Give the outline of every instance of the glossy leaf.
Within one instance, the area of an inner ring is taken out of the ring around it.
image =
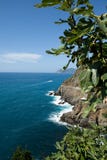
[[[94,86],[97,86],[99,82],[99,76],[97,72],[97,69],[92,69],[92,81]]]
[[[91,70],[90,69],[86,69],[84,70],[83,70],[79,77],[80,81],[80,84],[82,88],[85,92],[87,92],[92,91],[90,90],[94,87],[93,86],[91,79]]]
[[[65,49],[64,50],[64,46],[62,46],[57,49],[53,49],[52,47],[51,51],[47,50],[46,52],[49,54],[53,54],[58,55],[62,53],[64,53]]]
[[[77,16],[78,15],[91,16],[92,10],[87,8],[86,10],[86,7],[82,7],[80,8],[76,8],[73,10],[73,14],[74,12]]]
[[[107,73],[106,73],[102,75],[101,78],[103,81],[107,80]]]
[[[59,4],[61,0],[53,0],[55,1],[51,0],[42,0],[42,2],[38,4],[33,5],[38,8],[45,7],[47,7],[57,5]]]

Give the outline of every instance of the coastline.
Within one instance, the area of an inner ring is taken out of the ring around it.
[[[60,118],[60,120],[67,123],[67,124],[74,125],[78,125],[82,127],[91,127],[92,123],[93,124],[101,126],[106,126],[107,124],[107,118],[103,115],[107,115],[107,103],[101,103],[97,104],[95,110],[91,110],[90,105],[87,99],[88,95],[88,92],[86,95],[85,91],[84,93],[80,86],[79,75],[81,74],[82,70],[79,68],[72,77],[69,78],[63,82],[55,93],[55,95],[60,95],[63,100],[74,106],[70,112],[63,113],[63,114]]]
[[[58,111],[51,113],[51,114],[48,119],[48,120],[54,122],[52,123],[56,123],[60,125],[70,125],[70,124],[61,120],[61,118],[63,115],[64,114],[65,114],[72,111],[72,110],[74,106],[73,106],[67,102],[62,99],[60,95],[55,95],[55,91],[50,91],[45,95],[53,97],[52,101],[49,103],[56,105],[54,106],[58,107],[59,111]]]

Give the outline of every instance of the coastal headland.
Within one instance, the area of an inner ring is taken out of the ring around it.
[[[107,122],[107,119],[105,115],[107,114],[107,105],[106,103],[98,104],[95,111],[90,110],[90,111],[86,117],[83,116],[84,112],[84,111],[88,105],[87,98],[87,94],[84,93],[81,88],[79,82],[79,75],[81,71],[82,70],[78,69],[73,76],[68,79],[64,81],[55,93],[55,95],[60,95],[63,100],[74,106],[75,107],[71,108],[71,111],[67,113],[65,113],[61,116],[60,120],[67,123],[72,125],[76,125],[78,124],[83,127],[90,127],[90,124],[95,124],[103,126],[106,126]]]

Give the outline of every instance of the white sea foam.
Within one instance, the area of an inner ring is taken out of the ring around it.
[[[33,87],[42,85],[53,82],[53,80],[47,80],[49,81],[44,81],[39,83],[35,83],[27,86],[28,87]]]
[[[69,106],[67,109],[67,107],[62,110],[59,112],[54,112],[49,116],[48,120],[49,120],[55,123],[62,125],[67,125],[67,123],[65,122],[60,121],[61,116],[65,113],[72,111],[72,107],[71,105],[69,109]]]
[[[49,80],[46,82],[50,82],[48,83],[53,82],[53,80]]]
[[[54,92],[55,93],[52,89],[50,92],[49,90],[47,94],[46,92],[46,96],[54,96]]]
[[[70,107],[71,109],[72,106],[68,103],[64,101],[61,97],[62,96],[54,96],[53,101],[51,103],[55,105],[69,108]]]
[[[60,111],[53,112],[49,117],[48,119],[53,122],[56,123],[60,124],[61,125],[67,125],[67,123],[60,121],[61,116],[65,113],[72,111],[73,105],[72,107],[69,103],[65,102],[63,102],[65,101],[61,99],[61,96],[54,96],[54,98],[52,102],[50,102],[59,107],[60,107]]]

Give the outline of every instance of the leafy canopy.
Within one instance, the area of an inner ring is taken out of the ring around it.
[[[25,149],[24,149],[19,146],[18,146],[16,150],[13,154],[11,160],[34,160],[32,157],[31,152]]]
[[[77,68],[81,67],[83,71],[79,77],[80,81],[81,89],[88,94],[88,100],[90,105],[94,103],[94,109],[98,102],[103,102],[103,100],[107,95],[107,14],[105,13],[99,16],[94,14],[94,8],[92,4],[91,4],[89,0],[42,0],[41,3],[35,5],[35,7],[42,8],[40,7],[45,7],[56,6],[56,8],[65,12],[69,14],[67,19],[61,19],[57,22],[55,23],[60,24],[64,23],[68,24],[68,28],[64,30],[63,35],[59,37],[59,38],[61,42],[62,46],[56,49],[52,48],[51,50],[45,51],[49,54],[57,55],[64,54],[68,57],[68,62],[66,66],[64,66],[64,70],[68,67],[71,62],[76,62]]]
[[[104,135],[107,131],[107,129],[105,128],[97,128],[94,126],[95,127],[91,130],[89,129],[85,129],[77,127],[78,128],[71,127],[68,133],[66,134],[61,142],[57,142],[56,144],[57,152],[52,154],[45,159],[48,160],[106,160],[107,158],[107,141]]]

